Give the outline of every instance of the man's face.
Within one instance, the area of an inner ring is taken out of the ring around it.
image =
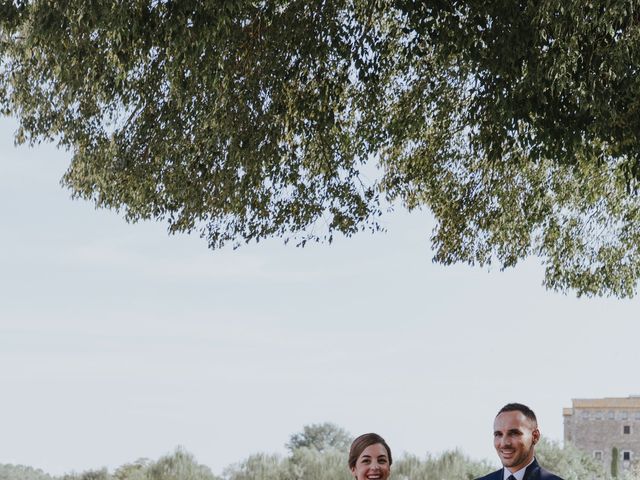
[[[501,412],[496,418],[494,422],[494,446],[503,465],[513,473],[525,467],[534,458],[534,446],[538,441],[540,437],[540,433],[536,425],[521,412],[517,411]]]

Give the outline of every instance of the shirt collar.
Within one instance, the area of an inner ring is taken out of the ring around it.
[[[535,456],[526,466],[515,472],[511,472],[508,468],[504,467],[503,470],[503,480],[507,480],[509,476],[513,475],[516,479],[517,480],[523,480],[526,470],[527,467],[532,464],[535,459]]]

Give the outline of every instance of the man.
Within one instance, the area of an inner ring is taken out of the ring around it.
[[[477,480],[562,480],[561,478],[540,467],[535,459],[534,448],[540,437],[535,414],[529,407],[518,403],[511,403],[504,406],[498,413],[494,421],[494,446],[504,468],[489,474]]]

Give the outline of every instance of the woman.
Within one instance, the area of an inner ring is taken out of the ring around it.
[[[352,474],[356,480],[387,480],[390,474],[390,469],[392,462],[392,458],[390,448],[382,437],[374,433],[367,433],[356,438],[351,445],[348,464]]]

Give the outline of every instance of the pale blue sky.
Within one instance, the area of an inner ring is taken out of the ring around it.
[[[198,236],[167,236],[165,225],[150,222],[130,225],[113,212],[95,210],[91,204],[73,200],[58,184],[71,156],[48,145],[32,149],[13,147],[14,122],[0,120],[0,377],[2,381],[0,463],[27,464],[55,474],[105,466],[111,468],[140,457],[156,458],[182,445],[216,473],[256,452],[282,452],[289,436],[309,423],[333,421],[354,434],[375,430],[386,437],[394,451],[422,455],[459,447],[474,458],[494,461],[491,426],[496,410],[509,401],[527,402],[539,415],[543,436],[562,439],[562,408],[578,397],[623,396],[640,393],[634,372],[640,363],[638,300],[582,299],[546,291],[541,286],[542,270],[534,258],[505,273],[462,266],[444,267],[432,263],[428,239],[433,223],[428,214],[396,212],[385,216],[387,234],[361,234],[353,238],[299,249],[276,240],[231,250],[210,251]]]

